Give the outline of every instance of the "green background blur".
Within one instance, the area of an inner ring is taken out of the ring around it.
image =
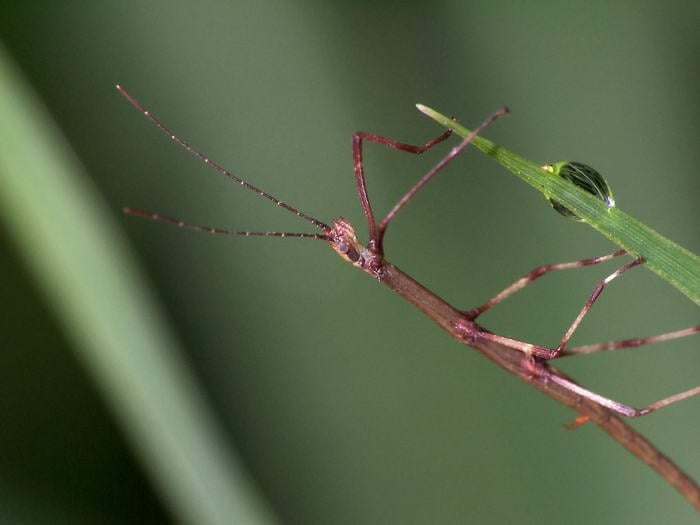
[[[438,330],[427,318],[360,272],[350,269],[318,241],[216,238],[119,215],[123,204],[147,208],[195,222],[238,229],[310,231],[306,224],[219,176],[174,146],[118,95],[113,84],[121,82],[185,139],[240,176],[324,221],[346,216],[365,234],[352,174],[350,138],[359,129],[418,144],[442,131],[413,108],[420,101],[473,126],[504,103],[513,113],[487,131],[487,137],[536,161],[582,160],[598,168],[611,182],[619,207],[693,251],[700,252],[698,229],[700,87],[700,6],[695,2],[593,2],[579,8],[556,2],[118,2],[5,2],[0,9],[0,37],[67,137],[125,230],[230,438],[273,511],[283,523],[542,523],[695,523],[696,513],[661,479],[592,425],[569,433],[560,429],[576,415],[506,374]],[[3,304],[0,321],[0,521],[10,523],[168,523],[174,519],[143,472],[87,371],[82,368],[4,229],[0,261]],[[538,194],[478,152],[469,150],[412,202],[391,227],[385,243],[389,259],[450,302],[464,308],[475,306],[536,265],[604,254],[614,247],[592,229],[557,216]],[[566,360],[561,366],[588,387],[637,407],[700,383],[698,339],[632,351]],[[697,323],[697,306],[643,268],[627,275],[608,290],[574,338],[580,343],[648,335]],[[555,345],[593,286],[612,266],[549,276],[484,317],[484,324],[494,331],[543,345]],[[700,477],[700,400],[691,400],[633,423],[694,477]],[[417,158],[369,144],[364,150],[370,195],[380,216],[446,149]]]

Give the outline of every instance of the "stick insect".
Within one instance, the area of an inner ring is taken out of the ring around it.
[[[119,93],[174,142],[222,175],[299,217],[320,231],[316,233],[229,230],[190,223],[151,211],[127,207],[123,211],[127,214],[206,233],[228,235],[308,238],[324,241],[344,260],[393,290],[418,308],[458,341],[478,350],[504,368],[580,413],[579,423],[591,419],[631,451],[654,468],[700,510],[700,487],[650,443],[612,414],[636,418],[700,393],[700,385],[641,408],[635,408],[588,390],[551,365],[548,361],[567,356],[635,347],[687,336],[700,331],[700,325],[659,335],[568,348],[568,342],[607,284],[630,269],[645,263],[641,257],[635,257],[599,282],[555,349],[539,346],[496,334],[477,323],[477,318],[486,311],[532,282],[553,271],[596,265],[627,254],[623,249],[599,257],[537,267],[507,287],[481,306],[466,311],[455,308],[405,274],[385,258],[383,242],[388,225],[425,185],[463,151],[478,134],[509,111],[504,107],[487,118],[407,191],[381,221],[377,222],[367,191],[363,162],[363,142],[368,141],[408,153],[421,154],[446,140],[452,134],[449,130],[422,145],[412,145],[369,133],[359,132],[353,136],[352,147],[355,179],[359,198],[368,225],[369,239],[365,246],[358,239],[354,228],[346,219],[338,218],[327,224],[282,201],[233,174],[207,157],[176,135],[124,88],[117,85]],[[578,163],[560,163],[543,167],[558,174],[613,205],[612,197],[606,182],[591,167]],[[576,217],[571,212],[556,202],[551,203],[560,214]],[[584,175],[571,174],[575,167]]]

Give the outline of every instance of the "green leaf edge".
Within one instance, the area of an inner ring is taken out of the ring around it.
[[[167,506],[178,516],[178,522],[195,524],[276,523],[271,510],[260,497],[217,420],[151,290],[140,271],[114,217],[116,210],[110,210],[92,184],[65,140],[0,44],[0,191],[0,217],[85,368],[89,372]]]
[[[547,198],[554,198],[576,213],[581,219],[631,254],[644,257],[647,267],[676,288],[697,304],[700,304],[700,257],[662,235],[616,207],[610,208],[599,199],[561,178],[542,169],[539,165],[508,150],[481,136],[476,136],[471,144],[497,161],[514,174],[539,191]],[[442,125],[452,130],[461,137],[466,137],[471,131],[442,114],[428,107],[418,104],[416,108]]]

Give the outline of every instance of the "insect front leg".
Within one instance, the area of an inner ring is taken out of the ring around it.
[[[352,145],[353,153],[354,172],[358,193],[362,208],[368,223],[369,237],[368,247],[381,255],[383,251],[378,230],[377,224],[375,220],[373,210],[369,200],[364,173],[362,146],[363,141],[369,141],[402,151],[415,154],[420,154],[424,152],[448,138],[451,134],[453,130],[447,130],[435,138],[422,145],[413,145],[401,142],[385,137],[365,132],[358,132],[353,135]]]

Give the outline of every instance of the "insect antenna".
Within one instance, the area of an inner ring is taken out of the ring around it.
[[[142,113],[145,117],[170,138],[173,142],[201,160],[205,164],[249,190],[269,200],[279,207],[283,208],[327,233],[331,230],[330,226],[319,220],[306,214],[294,207],[280,200],[268,193],[246,182],[207,157],[176,135],[133,96],[120,85],[116,85],[116,89],[128,102]],[[136,210],[128,208],[136,213],[124,212],[144,217],[200,231],[207,231],[211,233],[222,233],[226,231],[211,231],[219,229],[195,225],[143,210]],[[271,232],[271,236],[326,238],[325,236],[315,237],[311,234],[275,234]],[[265,232],[247,232],[250,235],[259,235]],[[246,232],[235,232],[229,234],[246,235]]]
[[[256,236],[263,237],[281,237],[312,238],[322,240],[329,240],[325,234],[294,232],[256,231],[246,231],[232,230],[191,223],[155,212],[131,207],[126,207],[121,211],[128,215],[137,216],[159,222],[170,224],[178,227],[197,231],[212,234],[232,235],[250,237]]]

